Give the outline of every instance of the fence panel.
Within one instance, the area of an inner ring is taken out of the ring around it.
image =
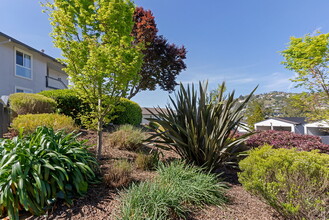
[[[9,108],[4,105],[4,104],[0,102],[0,138],[2,138],[4,133],[8,132],[8,128],[10,125],[10,115]]]

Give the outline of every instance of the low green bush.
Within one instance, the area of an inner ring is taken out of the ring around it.
[[[137,103],[125,98],[121,98],[119,102],[116,106],[115,111],[109,115],[109,118],[113,118],[113,123],[118,125],[129,124],[137,126],[141,124],[142,118],[142,110],[140,106]]]
[[[200,207],[206,204],[221,205],[226,201],[224,194],[225,184],[219,183],[219,181],[216,175],[204,173],[202,169],[186,165],[181,162],[179,163],[174,163],[167,167],[160,165],[157,171],[159,175],[151,182],[144,182],[138,185],[133,184],[131,188],[121,195],[121,201],[122,203],[120,219],[129,220],[155,219],[159,220],[170,219],[186,218],[186,215],[192,211],[196,207]]]
[[[122,125],[114,132],[109,136],[110,145],[113,147],[117,147],[121,149],[123,149],[135,151],[141,146],[143,142],[146,137],[146,134],[139,128],[126,124],[128,125]]]
[[[58,130],[63,130],[68,133],[78,129],[78,127],[76,127],[74,122],[72,118],[64,115],[56,114],[28,114],[26,115],[20,115],[14,119],[11,126],[14,130],[19,131],[22,129],[25,134],[27,133],[31,133],[35,131],[37,127],[41,126],[45,126],[51,128],[52,128],[57,131]]]
[[[326,219],[329,215],[329,155],[320,153],[313,151],[312,152],[298,151],[295,149],[274,149],[270,146],[266,145],[261,148],[257,148],[249,152],[249,156],[239,163],[240,168],[242,171],[239,175],[239,180],[247,190],[263,198],[280,213],[288,219]]]
[[[0,153],[1,157],[0,164],[0,217],[8,215],[10,219],[19,219],[19,210],[25,210],[35,215],[41,215],[58,199],[63,199],[71,205],[73,196],[82,195],[87,192],[88,184],[96,182],[95,172],[99,170],[96,160],[88,150],[85,144],[76,140],[77,136],[73,133],[67,134],[61,131],[55,133],[54,130],[43,127],[39,127],[35,132],[27,136],[19,136],[12,139],[5,139],[0,141]]]
[[[14,114],[14,116],[19,115],[30,114],[49,113],[53,113],[55,110],[56,106],[56,102],[52,99],[39,94],[19,93],[14,93],[9,96],[9,99],[10,107]]]
[[[77,124],[81,124],[81,122],[79,118],[80,114],[86,114],[90,111],[88,106],[85,104],[83,102],[78,96],[77,92],[75,90],[71,89],[63,89],[61,90],[49,90],[43,91],[38,94],[40,94],[53,99],[55,100],[57,104],[56,108],[58,109],[59,113],[69,116],[73,118]]]

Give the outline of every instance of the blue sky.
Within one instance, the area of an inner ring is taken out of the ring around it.
[[[262,93],[272,91],[297,91],[288,79],[293,77],[294,73],[287,70],[280,63],[283,59],[279,52],[283,50],[289,41],[290,36],[300,37],[318,30],[325,33],[329,31],[329,0],[323,0],[203,0],[135,0],[136,4],[152,10],[157,22],[159,33],[165,36],[169,41],[178,45],[184,45],[188,51],[186,62],[187,70],[181,73],[177,80],[184,83],[197,82],[201,80],[209,80],[209,88],[216,88],[218,84],[225,80],[229,90],[235,89],[237,94],[246,94],[259,84],[259,88],[256,93]],[[53,47],[49,35],[51,28],[46,14],[42,13],[40,4],[35,0],[1,0],[0,17],[0,31],[13,37],[37,49],[44,49],[46,53],[54,57],[60,57],[60,51]],[[158,90],[150,92],[142,92],[132,99],[142,106],[164,106],[168,100],[168,93]]]

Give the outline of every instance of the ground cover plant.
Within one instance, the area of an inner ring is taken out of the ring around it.
[[[77,195],[82,195],[87,192],[88,184],[96,181],[95,172],[99,169],[96,160],[87,149],[88,147],[82,142],[76,140],[77,135],[72,133],[66,134],[62,131],[56,132],[52,129],[44,127],[39,127],[35,132],[30,135],[26,136],[19,135],[11,140],[7,139],[1,140],[0,145],[1,160],[0,161],[0,216],[8,215],[10,219],[19,219],[19,211],[24,210],[28,211],[34,215],[41,215],[51,206],[56,199],[64,199],[67,203],[71,203],[72,196]]]
[[[296,149],[275,149],[267,145],[263,147],[254,149],[249,152],[249,156],[239,163],[240,168],[242,171],[239,175],[239,180],[247,190],[261,197],[287,219],[326,219],[329,215],[329,155],[316,152],[297,151]]]
[[[117,130],[111,134],[109,139],[112,147],[118,147],[119,149],[123,149],[135,151],[139,148],[140,148],[143,142],[146,138],[146,134],[142,131],[142,129],[134,127],[134,126],[126,124],[127,125],[123,125],[119,126]]]
[[[201,207],[206,204],[220,205],[225,202],[225,198],[224,193],[226,186],[219,182],[218,178],[215,174],[206,173],[200,168],[186,165],[182,162],[176,162],[166,167],[164,164],[160,165],[157,171],[158,175],[153,181],[149,181],[138,184],[133,184],[121,197],[122,202],[120,218],[126,220],[159,219],[157,220],[165,219],[184,218],[197,207]]]
[[[181,84],[175,100],[171,97],[171,107],[166,107],[166,110],[158,109],[158,115],[152,113],[155,119],[150,119],[150,121],[158,123],[166,132],[157,132],[156,136],[158,136],[162,139],[156,142],[167,144],[185,160],[190,163],[200,166],[204,166],[210,170],[233,164],[237,159],[242,148],[241,144],[245,141],[247,135],[245,135],[234,138],[233,137],[239,124],[243,117],[242,110],[251,97],[251,93],[241,104],[234,97],[234,92],[224,96],[225,84],[224,82],[218,93],[210,101],[207,95],[207,85],[199,82],[199,91],[194,89],[194,85],[185,87]]]
[[[292,132],[284,131],[273,131],[271,130],[259,132],[249,137],[245,144],[249,147],[254,148],[267,144],[272,146],[275,148],[296,148],[300,150],[309,151],[314,150],[318,150],[323,153],[329,153],[329,145],[321,143],[321,138],[318,136],[297,134]]]
[[[55,100],[39,94],[18,93],[14,93],[9,96],[9,99],[10,107],[13,112],[14,116],[18,115],[31,114],[46,113],[50,113],[54,112],[56,105],[56,104]]]
[[[23,130],[24,133],[31,133],[35,131],[37,127],[41,126],[45,126],[53,129],[57,131],[58,130],[63,130],[68,133],[78,129],[79,128],[75,125],[74,121],[71,117],[63,115],[57,114],[28,114],[26,115],[20,115],[14,119],[11,126],[14,130],[18,131]]]

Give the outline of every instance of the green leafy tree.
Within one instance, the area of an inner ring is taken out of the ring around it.
[[[281,52],[285,60],[283,63],[287,69],[291,70],[297,73],[296,77],[292,81],[297,83],[296,87],[303,87],[313,92],[322,92],[329,98],[329,57],[329,33],[327,34],[320,34],[313,36],[309,35],[309,34],[301,38],[290,37],[290,42],[286,50]]]
[[[262,121],[265,119],[265,115],[261,104],[260,102],[253,100],[248,106],[246,110],[246,119],[247,123],[250,128],[253,128],[255,123]]]
[[[133,16],[135,8],[133,3],[129,0],[95,0],[91,1],[71,0],[55,0],[50,3],[45,4],[50,16],[51,24],[53,28],[51,35],[55,46],[61,49],[63,58],[60,61],[66,65],[65,71],[69,74],[70,79],[73,83],[76,90],[84,101],[89,104],[92,111],[90,116],[97,124],[97,154],[100,158],[102,147],[102,127],[107,114],[111,109],[119,98],[127,96],[127,91],[139,81],[138,73],[142,64],[143,57],[140,44],[134,43],[134,38],[131,34],[134,25]]]

